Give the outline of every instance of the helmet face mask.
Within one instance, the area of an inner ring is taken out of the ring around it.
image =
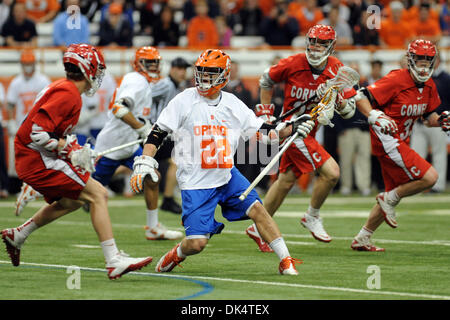
[[[437,55],[437,51],[435,45],[429,41],[425,40],[414,40],[408,47],[407,57],[408,61],[408,68],[411,72],[416,80],[420,82],[426,82],[432,76],[434,69]]]
[[[208,49],[200,56],[195,64],[194,73],[195,84],[198,92],[201,96],[209,97],[215,94],[228,83],[230,76],[231,60],[227,54],[220,50],[216,50]]]
[[[336,34],[332,27],[323,25],[316,25],[310,28],[306,36],[306,56],[309,63],[311,65],[314,67],[318,67],[327,59],[329,55],[333,53],[336,40]]]
[[[160,60],[158,59],[140,59],[139,62],[140,65],[142,70],[148,74],[151,78],[155,78],[156,79],[160,77]]]
[[[157,49],[149,46],[145,46],[140,48],[136,51],[135,58],[132,64],[135,71],[143,75],[149,82],[156,81],[160,79],[160,73],[161,57]]]

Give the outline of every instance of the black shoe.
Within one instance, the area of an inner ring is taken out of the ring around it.
[[[167,198],[165,197],[161,206],[160,207],[161,210],[163,210],[171,212],[175,214],[180,214],[182,213],[182,209],[180,205],[172,198]]]

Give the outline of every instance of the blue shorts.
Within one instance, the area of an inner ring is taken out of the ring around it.
[[[102,157],[97,163],[95,167],[95,171],[92,175],[93,178],[100,182],[104,186],[108,185],[117,168],[121,165],[123,165],[133,170],[134,157],[142,155],[142,147],[139,147],[137,151],[130,157],[125,159],[119,160],[113,160],[106,157]]]
[[[241,201],[239,197],[251,183],[233,166],[231,173],[232,177],[228,183],[220,187],[208,189],[184,190],[181,191],[183,212],[182,217],[183,225],[185,229],[186,236],[210,236],[220,233],[224,227],[224,224],[217,222],[214,218],[216,206],[220,204],[222,211],[222,216],[229,221],[236,221],[249,219],[248,212],[256,201],[262,202],[255,190],[251,191],[245,200]]]

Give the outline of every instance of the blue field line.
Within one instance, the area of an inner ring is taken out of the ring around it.
[[[140,272],[131,272],[126,275],[129,276],[144,276],[157,277],[161,277],[179,280],[186,281],[202,286],[202,290],[190,295],[177,298],[173,300],[187,300],[195,298],[209,293],[214,290],[214,286],[209,283],[203,281],[181,277],[182,276],[173,276],[165,274],[164,275],[160,274],[156,274]],[[50,269],[54,270],[55,269],[63,269],[67,267],[63,266],[59,267],[55,266],[47,266],[25,265],[21,265],[21,268],[31,268]],[[90,268],[86,268],[80,267],[79,266],[80,270],[92,272],[101,272],[105,273],[105,270],[97,270]],[[0,262],[0,266],[5,263]]]

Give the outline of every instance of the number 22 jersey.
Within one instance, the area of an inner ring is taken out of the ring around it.
[[[231,170],[233,166],[233,156],[236,151],[240,137],[247,139],[256,133],[264,121],[256,117],[254,113],[240,100],[232,94],[222,91],[216,105],[199,94],[196,88],[188,88],[173,98],[161,113],[156,123],[162,130],[172,133],[175,142],[174,159],[177,166],[177,179],[181,190],[215,188],[226,184],[231,178]]]

